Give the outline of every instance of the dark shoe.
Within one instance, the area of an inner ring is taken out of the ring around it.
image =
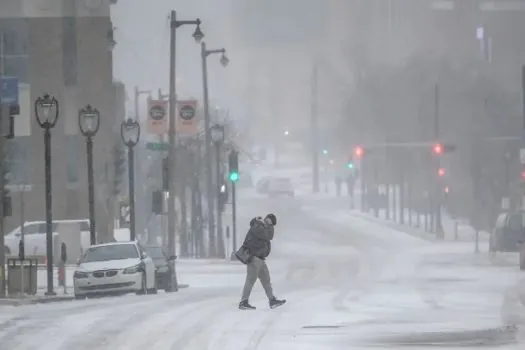
[[[248,303],[248,300],[244,300],[239,303],[239,309],[244,310],[255,310],[256,308]]]
[[[286,299],[280,300],[274,297],[269,301],[269,305],[271,309],[273,309],[282,305],[286,303]]]

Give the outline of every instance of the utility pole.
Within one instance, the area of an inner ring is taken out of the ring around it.
[[[435,183],[435,203],[436,207],[435,212],[436,237],[440,239],[444,239],[444,233],[442,223],[442,217],[441,213],[442,209],[442,195],[440,187],[441,180],[438,174],[441,165],[440,162],[440,155],[436,159],[436,167],[433,176],[437,179]],[[437,82],[434,86],[434,132],[435,140],[439,142],[440,132],[440,124],[439,120],[440,114],[439,115],[440,94],[439,85]]]
[[[313,193],[319,193],[319,157],[318,134],[318,69],[319,69],[317,60],[313,65],[311,81],[311,141],[312,163],[312,189]]]
[[[0,297],[6,297],[5,254],[4,222],[4,197],[5,193],[4,174],[4,162],[5,160],[4,153],[3,120],[9,116],[9,109],[7,105],[3,103],[3,98],[2,94],[3,88],[0,86]],[[0,32],[0,80],[4,75],[4,36],[3,32]]]
[[[176,105],[177,101],[176,80],[176,31],[180,26],[187,25],[196,25],[196,29],[193,36],[197,42],[200,42],[204,36],[200,29],[200,19],[187,21],[185,20],[179,21],[175,10],[172,10],[170,16],[170,51],[169,94],[169,124],[168,141],[169,145],[168,152],[168,185],[169,189],[168,206],[168,248],[171,256],[176,255],[176,241],[175,237],[176,233],[176,211],[175,204],[176,192],[175,171],[176,149]],[[178,291],[177,282],[177,278],[175,270],[173,270],[173,275],[171,280],[174,286],[174,290]]]
[[[164,237],[166,237],[167,232],[166,231],[166,224],[165,219],[166,213],[165,215],[164,211],[160,217],[160,227],[162,240],[163,244],[165,244]],[[160,162],[161,170],[160,168],[161,190],[163,185],[164,163],[164,159],[166,156],[165,151],[161,151],[160,154]],[[169,99],[169,94],[163,94],[161,89],[159,87],[158,92],[158,99],[161,100]],[[163,135],[165,134],[159,135],[159,141],[163,146],[165,142],[165,135]],[[165,202],[163,199],[163,203]],[[164,208],[163,211],[165,210]]]

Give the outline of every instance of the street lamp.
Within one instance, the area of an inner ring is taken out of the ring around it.
[[[46,219],[46,244],[47,266],[47,290],[46,295],[51,296],[56,294],[53,289],[53,241],[52,218],[52,193],[51,170],[51,134],[50,130],[55,127],[58,120],[59,112],[59,104],[57,100],[46,93],[43,97],[40,97],[35,101],[34,110],[37,121],[40,126],[44,131],[45,157],[45,197]]]
[[[93,152],[93,143],[92,139],[96,134],[100,125],[100,114],[97,109],[88,104],[88,105],[80,110],[78,116],[79,128],[82,134],[86,139],[87,164],[88,176],[89,215],[90,225],[90,245],[96,245],[96,231],[94,197]]]
[[[176,222],[175,217],[176,213],[175,202],[176,185],[174,180],[176,145],[176,101],[177,97],[176,80],[176,32],[179,27],[186,25],[196,25],[193,37],[197,43],[203,39],[204,35],[200,27],[201,21],[199,18],[192,20],[178,20],[176,11],[172,10],[170,16],[170,55],[169,59],[170,64],[169,81],[169,122],[168,141],[169,145],[168,154],[168,169],[167,173],[170,198],[168,202],[168,247],[170,256],[174,256],[176,252],[175,241]],[[174,263],[171,278],[174,292],[178,290],[177,280]]]
[[[136,146],[140,138],[140,124],[136,121],[130,118],[129,118],[121,123],[121,136],[123,143],[128,147],[128,174],[129,196],[130,218],[130,240],[132,241],[136,239],[135,222],[135,207],[134,184],[134,146]]]
[[[222,216],[220,204],[220,196],[221,186],[223,182],[220,170],[221,151],[221,147],[224,142],[225,133],[224,130],[224,126],[216,124],[212,126],[210,132],[212,140],[215,146],[216,152],[216,182],[217,214],[217,237],[219,238],[219,242],[222,242]]]
[[[211,142],[212,143],[210,120],[208,86],[207,63],[207,56],[214,54],[221,54],[220,62],[224,67],[228,65],[229,61],[226,55],[226,51],[223,47],[222,49],[208,50],[205,42],[201,42],[201,49],[202,76],[203,80],[203,99],[205,122],[205,141],[206,177],[208,201],[208,222],[209,232],[210,252],[215,253],[217,250],[214,232],[214,226],[215,222],[213,217],[214,207],[213,201],[214,195],[214,188],[212,178]]]

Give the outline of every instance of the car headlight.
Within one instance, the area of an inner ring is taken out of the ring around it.
[[[88,278],[88,273],[86,272],[79,271],[75,271],[74,276],[74,278],[78,279],[87,278]]]
[[[134,266],[124,269],[123,273],[126,274],[133,274],[141,272],[143,272],[143,268],[142,264],[137,264],[139,265]]]

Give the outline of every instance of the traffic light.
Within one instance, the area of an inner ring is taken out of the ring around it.
[[[113,149],[114,163],[114,182],[113,193],[115,196],[120,194],[122,190],[121,186],[123,179],[124,173],[126,172],[125,157],[125,151],[122,145],[120,143],[115,145]]]
[[[239,175],[238,156],[238,152],[234,150],[232,150],[229,155],[228,159],[229,167],[229,180],[234,183],[239,181]]]
[[[438,171],[438,175],[441,177],[445,176],[446,172],[445,168],[439,168]]]
[[[352,170],[353,168],[354,170],[354,165],[353,160],[349,160],[347,163],[347,168]]]
[[[449,192],[449,187],[447,186],[445,186],[444,191],[447,195]]]
[[[525,170],[522,170],[520,174],[521,180],[525,182]]]
[[[447,153],[452,152],[456,150],[456,146],[452,144],[447,144],[437,143],[432,146],[432,152],[436,155],[442,155],[443,153]]]
[[[169,166],[168,159],[166,156],[162,161],[162,187],[164,191],[169,191]]]
[[[153,191],[152,194],[152,213],[159,215],[164,213],[163,212],[164,192],[162,191]]]
[[[325,155],[329,154],[328,153],[328,150],[327,149],[323,149],[322,153]]]
[[[219,190],[219,197],[218,195],[219,201],[219,208],[220,212],[224,212],[226,203],[227,203],[228,197],[228,192],[226,184],[222,184]]]
[[[354,153],[357,158],[362,158],[364,154],[364,150],[363,147],[359,146],[358,146],[354,149]]]

